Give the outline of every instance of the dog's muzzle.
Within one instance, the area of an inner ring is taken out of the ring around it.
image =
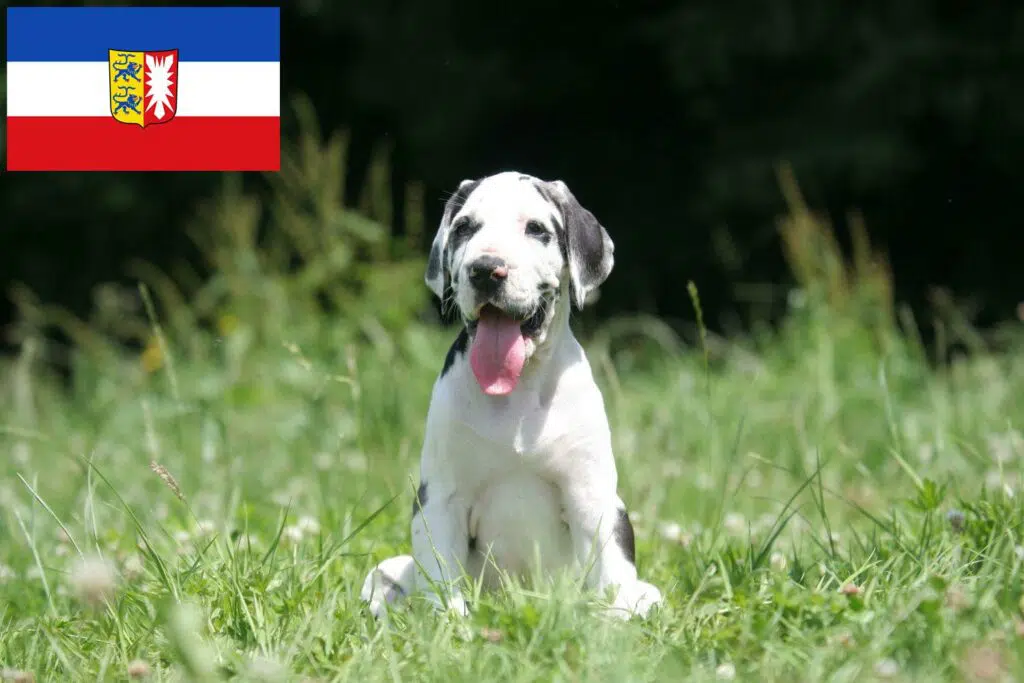
[[[528,340],[535,339],[540,333],[548,316],[553,297],[542,294],[528,308],[507,300],[503,293],[509,274],[509,265],[503,258],[488,254],[480,257],[467,265],[465,272],[468,286],[472,287],[478,305],[472,311],[463,311],[467,329],[472,338],[469,359],[474,375],[483,392],[490,395],[505,395],[514,390],[527,360]]]
[[[498,293],[507,279],[509,271],[507,263],[499,257],[488,255],[484,255],[468,266],[468,275],[470,283],[482,299],[488,299]]]

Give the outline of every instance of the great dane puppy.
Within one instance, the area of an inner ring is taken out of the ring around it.
[[[611,611],[619,616],[644,615],[662,599],[658,588],[637,578],[633,528],[617,489],[617,473],[603,399],[584,352],[568,325],[572,304],[579,308],[612,271],[614,244],[602,226],[561,181],[546,182],[514,171],[464,182],[448,200],[429,257],[425,281],[446,306],[460,313],[464,327],[450,348],[434,388],[427,416],[418,489],[411,522],[413,555],[391,558],[377,565],[364,582],[362,597],[378,617],[389,603],[421,591],[438,606],[466,615],[465,575],[490,588],[500,584],[496,568],[521,577],[567,569],[581,573],[590,589],[615,591]]]

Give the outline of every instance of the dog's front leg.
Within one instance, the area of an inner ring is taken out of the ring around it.
[[[594,478],[575,476],[563,489],[563,504],[576,556],[586,575],[586,584],[601,593],[610,587],[616,592],[611,612],[614,616],[628,617],[633,614],[646,615],[651,606],[661,601],[661,594],[654,586],[638,580],[635,564],[635,545],[632,527],[625,506],[614,490],[615,480],[614,475],[599,482]]]
[[[438,607],[445,607],[462,615],[469,614],[461,589],[462,572],[468,558],[469,543],[468,534],[468,507],[460,501],[451,489],[438,482],[423,482],[420,487],[412,521],[412,542],[414,559],[419,567],[418,578],[421,588]]]

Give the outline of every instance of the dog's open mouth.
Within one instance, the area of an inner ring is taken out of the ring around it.
[[[508,313],[488,303],[481,310],[477,321],[470,351],[470,364],[475,377],[484,393],[491,395],[507,395],[515,389],[526,362],[526,340],[538,333],[546,315],[543,304],[528,316]]]

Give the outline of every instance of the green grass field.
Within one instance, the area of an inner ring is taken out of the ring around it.
[[[218,225],[205,246],[216,275],[189,288],[147,270],[155,312],[133,308],[106,289],[91,320],[77,321],[20,293],[22,354],[0,369],[0,667],[6,680],[36,680],[335,681],[1020,680],[1024,675],[1021,476],[1024,362],[1019,343],[996,355],[952,317],[940,327],[941,337],[970,345],[971,354],[932,362],[913,334],[857,311],[878,312],[877,299],[857,300],[864,285],[849,282],[846,305],[811,280],[783,326],[741,338],[683,343],[656,320],[589,321],[586,344],[611,417],[622,494],[635,518],[640,573],[664,591],[667,604],[648,621],[612,622],[598,616],[594,600],[563,577],[553,585],[480,596],[464,623],[413,601],[380,625],[360,609],[358,590],[373,562],[409,550],[408,518],[429,392],[453,333],[416,322],[410,312],[427,300],[418,258],[377,254],[373,269],[360,270],[342,258],[331,278],[316,279],[319,263],[286,276],[245,223],[246,198],[229,192],[205,214]],[[58,324],[75,339],[73,386],[63,390],[47,372],[41,330]],[[290,230],[287,244],[332,256],[337,243],[302,242],[313,231]],[[318,313],[312,291],[329,287],[339,293],[334,314]],[[141,355],[117,346],[126,337],[145,341]],[[353,232],[370,224],[344,213]]]

